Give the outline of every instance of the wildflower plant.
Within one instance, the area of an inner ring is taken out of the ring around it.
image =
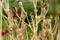
[[[8,2],[8,0],[6,0],[6,2],[3,1],[3,8],[2,9],[4,13],[2,14],[2,27],[4,27],[5,27],[5,26],[3,26],[3,24],[7,26],[6,27],[4,32],[4,29],[2,33],[3,39],[4,40],[54,40],[57,35],[57,33],[59,25],[59,19],[58,15],[54,18],[55,22],[54,27],[52,27],[51,21],[52,23],[52,18],[53,18],[51,14],[50,18],[46,18],[46,14],[48,13],[49,9],[49,4],[48,0],[46,4],[45,1],[46,0],[32,0],[33,4],[34,10],[30,12],[29,17],[30,15],[30,19],[29,19],[27,11],[25,10],[22,2],[20,1],[18,4],[18,5],[20,9],[21,10],[17,10],[19,9],[15,6],[11,8],[13,9],[10,9],[8,5],[9,5]],[[41,8],[41,12],[38,16],[38,12],[39,10],[37,8],[39,2],[39,7]],[[41,27],[41,29],[40,31],[39,28],[40,27]],[[7,35],[7,36],[5,39],[4,37]],[[17,11],[21,11],[19,12]],[[31,19],[31,23],[30,21]],[[40,24],[41,26],[39,26]],[[38,33],[38,29],[39,31]],[[6,4],[5,5],[5,3],[6,3]],[[26,21],[25,22],[25,20],[26,20]]]

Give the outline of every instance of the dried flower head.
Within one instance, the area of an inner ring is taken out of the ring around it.
[[[50,19],[45,19],[45,22],[44,20],[43,24],[45,27],[50,26],[48,25],[52,22],[51,21]]]

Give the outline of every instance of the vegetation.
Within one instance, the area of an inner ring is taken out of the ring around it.
[[[54,1],[50,0],[32,0],[32,2],[24,2],[12,0],[8,0],[6,1],[7,0],[3,1],[2,15],[2,32],[3,40],[60,40],[60,34],[59,36],[60,32],[60,10],[59,12],[60,8],[60,5],[59,0],[54,0],[56,1],[52,0]]]

